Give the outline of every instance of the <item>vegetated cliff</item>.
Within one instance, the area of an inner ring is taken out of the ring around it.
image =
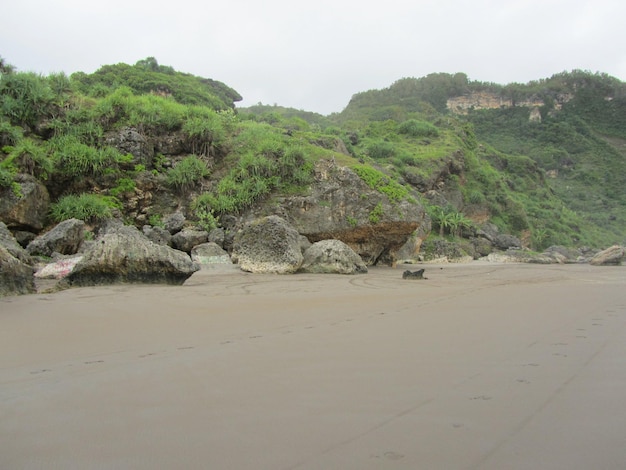
[[[604,233],[597,234],[587,221],[562,204],[534,156],[507,153],[488,140],[482,144],[473,129],[485,130],[475,110],[459,118],[438,110],[446,105],[449,92],[428,83],[452,83],[456,93],[465,92],[463,76],[439,74],[424,81],[402,80],[389,92],[379,92],[372,101],[366,92],[355,102],[370,103],[351,114],[351,121],[341,114],[323,119],[303,113],[284,114],[282,107],[238,113],[233,107],[239,95],[225,85],[176,72],[147,59],[132,66],[120,64],[103,68],[103,74],[43,77],[12,72],[4,75],[0,87],[1,108],[0,135],[3,147],[0,165],[1,218],[24,243],[58,221],[76,217],[93,225],[105,217],[120,216],[129,224],[159,226],[174,213],[184,215],[185,223],[209,230],[219,226],[231,235],[252,219],[265,215],[280,215],[312,242],[333,237],[350,245],[368,264],[393,263],[401,250],[404,258],[418,256],[421,242],[431,233],[452,237],[477,237],[480,224],[490,222],[519,238],[524,245],[540,249],[552,244],[605,244]],[[146,78],[145,89],[132,86],[137,75]],[[573,110],[581,101],[573,98],[566,105]],[[395,101],[395,89],[402,89],[402,101]]]

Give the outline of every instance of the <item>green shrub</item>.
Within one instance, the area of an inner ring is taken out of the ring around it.
[[[23,136],[23,132],[21,128],[16,126],[12,126],[9,122],[3,119],[0,119],[0,148],[7,146],[12,146],[17,144],[21,140]]]
[[[17,172],[27,173],[40,179],[47,179],[53,169],[53,164],[47,153],[46,149],[31,139],[21,139],[18,144],[9,151],[7,158],[0,163],[0,167]]]
[[[408,135],[414,137],[437,137],[439,134],[439,129],[431,123],[425,121],[421,121],[414,119],[410,119],[400,124],[398,128],[399,133]]]
[[[93,222],[112,217],[113,210],[120,207],[118,202],[115,198],[86,193],[79,195],[68,195],[61,198],[56,202],[52,204],[50,214],[52,219],[56,222],[60,222],[67,219],[74,218],[88,222]]]
[[[379,223],[384,214],[384,213],[381,201],[375,207],[370,213],[369,215],[369,219],[370,223],[375,224]]]
[[[205,177],[209,175],[209,171],[205,162],[196,156],[192,155],[187,157],[186,157],[167,172],[167,181],[171,186],[180,191],[185,192],[191,189],[196,184]]]
[[[75,137],[69,136],[65,136],[56,140],[53,146],[57,148],[53,156],[58,171],[71,177],[90,176],[95,176],[103,174],[108,170],[115,170],[122,156],[117,150],[112,147],[97,148],[82,143]]]
[[[200,111],[196,110],[193,115],[186,120],[182,127],[183,132],[187,134],[191,141],[193,154],[208,156],[211,148],[215,147],[219,148],[225,138],[225,134],[221,119],[216,112],[207,109],[199,115]]]
[[[368,155],[372,158],[379,160],[384,159],[392,158],[396,153],[395,147],[392,143],[381,140],[370,144],[367,148]]]
[[[135,188],[136,188],[136,184],[134,180],[130,178],[120,178],[116,187],[112,188],[109,192],[112,196],[117,197],[121,194],[130,193],[134,192]]]
[[[8,188],[12,186],[14,179],[14,172],[9,169],[4,167],[0,165],[0,188]]]
[[[386,195],[391,201],[399,201],[408,197],[409,193],[408,189],[392,179],[388,176],[372,167],[367,165],[355,165],[353,169],[357,174],[369,187],[378,191]]]

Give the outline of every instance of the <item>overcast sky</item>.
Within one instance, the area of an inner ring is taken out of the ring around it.
[[[626,82],[626,2],[622,0],[406,0],[366,1],[319,0],[304,3],[293,0],[149,0],[109,0],[97,2],[82,0],[0,0],[0,56],[20,71],[51,72],[93,72],[104,64],[133,63],[150,56],[180,71],[218,80],[237,90],[245,99],[237,105],[275,104],[327,114],[341,111],[356,92],[384,88],[403,77],[419,77],[438,72],[465,72],[470,79],[500,83],[527,82],[574,69],[604,72]]]

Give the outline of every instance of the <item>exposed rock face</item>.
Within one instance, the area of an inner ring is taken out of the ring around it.
[[[607,249],[598,253],[590,260],[590,264],[595,266],[610,265],[621,265],[624,259],[625,255],[625,250],[623,246],[615,245]]]
[[[233,258],[240,266],[241,270],[257,273],[276,273],[280,274],[295,273],[301,266],[303,259],[300,242],[300,234],[284,220],[277,216],[268,216],[249,223],[235,236],[233,247]]]
[[[22,262],[26,264],[32,264],[32,260],[26,250],[21,247],[3,222],[0,222],[0,246],[2,246],[13,256]]]
[[[113,146],[123,153],[133,155],[133,164],[143,164],[149,167],[152,163],[152,159],[154,152],[153,146],[149,143],[147,139],[134,128],[123,128],[115,134],[109,136],[106,140],[107,145]]]
[[[77,264],[81,261],[83,257],[81,254],[77,256],[67,257],[48,264],[38,270],[34,276],[39,279],[55,279],[59,280],[68,276],[73,270]]]
[[[38,237],[29,244],[27,248],[28,252],[32,255],[50,256],[55,252],[66,255],[69,255],[77,253],[84,239],[85,223],[77,219],[69,219],[59,223],[53,229]]]
[[[428,217],[421,205],[406,201],[394,202],[382,193],[369,187],[354,171],[345,167],[335,166],[331,163],[321,162],[316,166],[316,183],[312,186],[310,195],[285,197],[279,201],[279,215],[290,222],[296,230],[312,242],[330,239],[340,240],[349,245],[363,260],[367,265],[382,263],[391,264],[395,261],[396,253],[405,243],[417,228],[428,222]]]
[[[17,180],[20,187],[20,197],[16,196],[11,188],[0,189],[0,219],[10,228],[15,228],[24,229],[37,232],[44,227],[44,222],[48,214],[50,202],[49,194],[45,186],[32,176],[24,174],[19,174]]]
[[[186,253],[162,245],[158,245],[150,241],[134,227],[126,226],[117,226],[111,224],[84,255],[83,259],[76,265],[73,271],[67,278],[71,285],[80,286],[122,283],[154,283],[181,284],[199,268]]]
[[[175,212],[163,218],[163,222],[165,229],[169,231],[172,235],[182,230],[186,219],[183,213],[179,212]]]
[[[498,227],[492,224],[484,224],[482,228],[477,231],[477,235],[485,238],[491,242],[496,249],[505,250],[513,248],[521,248],[522,244],[520,239],[512,235],[500,233]]]
[[[201,269],[204,269],[213,265],[224,264],[232,265],[232,261],[227,252],[222,249],[219,245],[213,242],[208,242],[195,246],[191,251],[191,257],[192,261],[200,265]]]
[[[572,249],[562,246],[555,246],[550,247],[545,250],[543,254],[550,257],[554,258],[557,262],[562,264],[584,262],[585,260],[584,256],[577,250]]]
[[[32,267],[25,264],[10,253],[7,249],[0,245],[0,296],[26,294],[35,292],[35,287]]]
[[[300,271],[308,273],[328,273],[347,274],[368,273],[367,267],[359,255],[354,252],[349,246],[338,240],[323,240],[312,244],[305,252],[303,262],[301,266]]]
[[[149,225],[144,225],[142,229],[143,234],[151,241],[158,244],[167,246],[171,245],[172,236],[169,231],[159,227],[153,227]]]
[[[208,232],[199,230],[188,229],[184,229],[172,236],[171,243],[173,248],[189,253],[196,246],[208,242]]]

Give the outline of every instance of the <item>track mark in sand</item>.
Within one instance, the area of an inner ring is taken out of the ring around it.
[[[225,345],[226,344],[230,344],[234,342],[235,341],[229,340],[225,340],[227,341],[223,341],[219,344]]]
[[[541,364],[535,363],[526,363],[528,364],[524,364],[521,366],[526,367],[537,367]]]
[[[145,358],[151,356],[153,356],[157,354],[156,352],[151,352],[149,353],[144,354],[137,356],[140,358]]]
[[[556,343],[553,343],[554,346],[566,346],[569,344],[567,343],[560,342]]]
[[[393,451],[387,451],[381,454],[374,454],[370,455],[370,458],[375,459],[382,459],[386,460],[397,461],[402,459],[406,456],[405,455],[401,453]]]
[[[474,400],[487,401],[492,399],[493,397],[486,395],[480,395],[478,396],[470,397],[469,400]]]
[[[185,346],[183,347],[179,347],[176,349],[181,350],[189,350],[194,349],[194,346]]]
[[[248,339],[255,339],[260,338],[263,336],[261,335],[253,335],[248,337],[250,338]]]
[[[104,363],[104,360],[94,360],[92,361],[85,361],[84,364],[88,365],[100,363]]]
[[[33,375],[44,373],[51,372],[53,371],[50,369],[39,369],[41,370],[31,371],[30,374]]]
[[[530,381],[526,379],[521,378],[516,380],[517,383],[525,384],[529,384],[531,383]]]
[[[553,356],[561,357],[565,357],[569,356],[567,354],[557,353],[553,353]]]

